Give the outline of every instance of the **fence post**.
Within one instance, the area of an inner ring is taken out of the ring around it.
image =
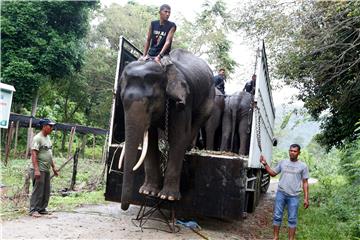
[[[104,145],[102,151],[102,162],[105,163],[106,159],[107,148],[108,140],[108,132],[105,137],[105,140]]]
[[[74,155],[73,168],[72,176],[71,181],[70,190],[74,190],[74,189],[76,182],[77,169],[78,159],[79,154],[80,150],[81,149],[77,148]]]
[[[17,155],[17,151],[18,135],[19,125],[19,121],[16,122],[15,134],[15,138],[14,149],[13,158],[16,159]]]
[[[72,127],[71,130],[69,140],[68,154],[68,158],[70,158],[70,154],[71,156],[73,142],[76,129],[76,127]]]
[[[95,160],[95,154],[96,140],[95,139],[96,135],[94,133],[93,138],[93,160]]]
[[[33,116],[31,116],[29,121],[29,125],[27,135],[27,143],[25,155],[25,158],[28,158],[29,151],[32,139],[32,124]]]
[[[6,166],[8,162],[8,158],[10,153],[12,138],[13,136],[14,122],[12,121],[8,129],[7,134],[7,142],[5,148],[5,157],[4,161],[5,165]]]

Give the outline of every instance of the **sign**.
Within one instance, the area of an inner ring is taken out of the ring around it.
[[[13,93],[15,90],[15,88],[13,86],[1,83],[0,84],[0,128],[8,128],[9,122],[10,113],[12,101]]]

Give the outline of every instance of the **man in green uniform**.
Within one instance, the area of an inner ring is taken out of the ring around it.
[[[58,172],[55,167],[53,160],[52,151],[52,146],[49,135],[51,134],[53,127],[56,123],[48,119],[41,119],[40,121],[41,131],[33,138],[31,150],[31,155],[32,165],[31,172],[33,184],[33,190],[30,201],[30,215],[34,217],[39,217],[43,214],[49,214],[46,208],[48,204],[50,196],[50,166],[53,171],[55,176],[57,176]]]

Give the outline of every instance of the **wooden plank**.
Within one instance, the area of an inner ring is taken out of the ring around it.
[[[58,123],[54,126],[54,130],[57,130],[66,131],[70,132],[72,127],[76,127],[77,134],[78,133],[85,134],[89,134],[104,135],[108,133],[108,130],[106,129],[97,128],[79,125],[77,124],[62,123]],[[14,113],[10,113],[10,121],[14,121],[15,122],[19,121],[19,127],[22,128],[29,127],[29,125],[33,127],[38,127],[40,119],[41,118],[37,118],[19,114]],[[29,124],[30,120],[31,118],[31,124]]]

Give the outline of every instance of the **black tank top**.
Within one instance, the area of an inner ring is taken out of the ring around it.
[[[166,41],[167,36],[173,26],[176,30],[176,24],[172,22],[168,21],[167,21],[162,25],[160,25],[160,21],[156,20],[151,22],[151,41],[150,48],[148,54],[150,56],[154,56],[152,57],[158,56]],[[169,47],[164,53],[165,54],[169,54],[169,53],[171,49],[171,43]]]

